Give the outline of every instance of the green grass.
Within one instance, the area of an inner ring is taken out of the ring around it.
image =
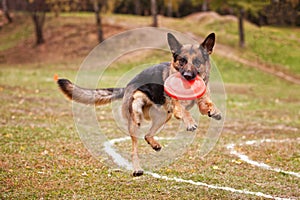
[[[80,140],[73,119],[71,103],[65,99],[53,81],[53,74],[75,80],[79,63],[76,68],[73,61],[66,61],[60,65],[42,64],[30,64],[17,66],[4,64],[0,65],[0,172],[0,199],[161,199],[253,199],[258,197],[202,187],[189,184],[157,179],[147,175],[134,179],[127,170],[119,170],[106,164],[105,160],[92,157]],[[225,126],[220,139],[214,150],[203,159],[199,159],[199,151],[203,136],[203,131],[208,121],[203,118],[199,126],[201,128],[192,144],[186,147],[183,155],[170,164],[154,170],[158,173],[170,177],[178,177],[220,186],[225,186],[270,194],[275,196],[291,198],[299,198],[299,178],[258,168],[243,162],[237,162],[238,158],[229,154],[225,146],[230,143],[237,143],[249,140],[257,140],[267,138],[280,139],[291,138],[290,142],[279,144],[271,143],[266,145],[254,146],[244,146],[237,149],[255,160],[266,163],[272,166],[297,172],[300,168],[299,155],[299,143],[294,139],[299,137],[300,121],[300,86],[286,82],[276,77],[217,55],[213,55],[214,61],[218,67],[224,81],[227,95],[227,109]],[[170,55],[165,54],[161,56],[157,51],[140,55],[137,59],[115,61],[107,70],[98,86],[111,87],[128,71],[145,63],[155,63],[167,61]],[[99,124],[103,129],[104,133],[110,138],[126,136],[116,129],[110,106],[96,108]],[[117,144],[118,149],[130,151],[130,142]],[[141,141],[141,145],[147,152],[151,150],[145,142]],[[284,33],[290,30],[279,29]],[[96,72],[90,72],[92,77]],[[292,49],[297,50],[293,44]]]
[[[2,105],[1,110],[2,125],[1,130],[1,180],[4,180],[1,193],[3,198],[109,198],[112,194],[133,199],[156,198],[173,199],[220,198],[252,198],[250,196],[217,190],[207,190],[203,188],[186,184],[160,180],[146,176],[136,179],[131,177],[128,171],[115,172],[98,160],[92,157],[85,149],[77,135],[72,118],[71,104],[66,101],[51,78],[53,73],[61,74],[73,80],[76,74],[75,70],[22,69],[2,68],[0,79]],[[221,139],[213,151],[202,161],[197,158],[197,152],[201,139],[200,135],[181,158],[170,165],[156,171],[171,177],[175,176],[218,185],[261,192],[281,196],[297,196],[296,191],[300,180],[288,176],[256,168],[244,163],[236,164],[231,161],[238,158],[229,155],[224,148],[225,144],[243,139],[278,138],[298,137],[295,132],[286,130],[277,131],[271,127],[280,124],[284,126],[300,127],[298,116],[299,88],[289,83],[284,83],[276,78],[245,66],[241,66],[222,58],[214,57],[228,89],[227,127],[223,132]],[[297,171],[300,166],[299,162],[292,160],[283,165],[272,157],[270,163],[279,164],[284,168]],[[109,112],[104,116],[101,108],[99,112],[106,120],[99,123],[104,125],[114,120],[108,108],[104,108]],[[117,80],[118,76],[112,75],[121,73],[114,71],[114,66],[103,79]],[[279,103],[274,103],[275,98],[280,101],[295,99],[284,106]],[[251,154],[255,152],[254,157],[263,152],[258,146]],[[284,113],[290,118],[290,122],[281,119]],[[236,86],[243,88],[245,92],[241,93],[235,90]],[[273,90],[275,86],[279,91],[278,93],[265,91]],[[239,122],[240,127],[231,127],[235,122]],[[250,146],[249,149],[242,149],[247,152],[254,148]],[[109,128],[106,134],[112,134]],[[252,184],[254,175],[256,184]],[[285,154],[291,151],[287,148]],[[289,92],[286,88],[294,90]],[[217,165],[217,169],[212,168]]]
[[[256,56],[269,63],[283,65],[285,70],[300,75],[299,61],[300,53],[300,48],[298,44],[300,36],[300,31],[296,28],[289,29],[285,28],[279,28],[265,27],[259,28],[255,27],[251,32],[247,33],[248,48],[252,50]]]
[[[247,22],[244,23],[245,31],[245,37],[246,45],[245,49],[239,49],[238,22],[231,18],[215,19],[212,17],[207,17],[199,21],[186,19],[176,19],[162,18],[160,22],[168,28],[177,30],[184,33],[190,32],[200,36],[205,37],[211,32],[215,32],[217,37],[217,43],[225,44],[233,48],[232,50],[241,57],[252,60],[254,59],[262,61],[272,65],[275,65],[277,69],[285,71],[291,74],[298,75],[299,77],[300,71],[299,63],[300,61],[300,48],[298,44],[300,36],[300,29],[297,27],[287,28],[289,27],[258,27]],[[132,21],[132,17],[124,17],[122,21]],[[111,16],[113,19],[120,18],[117,14],[116,16]]]
[[[296,95],[300,89],[300,85],[291,84],[282,80],[253,68],[245,66],[221,57],[214,56],[214,60],[222,75],[228,93],[229,93],[227,101],[228,106],[232,109],[238,109],[234,112],[229,112],[229,117],[232,113],[236,117],[241,116],[239,110],[243,109],[243,112],[249,113],[249,116],[244,114],[243,118],[251,120],[255,119],[259,120],[263,119],[265,121],[272,123],[279,123],[295,125],[300,124],[299,113],[299,99]]]
[[[246,48],[238,50],[240,55],[245,58],[259,60],[263,61],[270,64],[277,65],[278,70],[283,70],[291,74],[295,74],[299,76],[300,72],[299,62],[300,60],[300,49],[299,44],[300,32],[299,28],[288,28],[266,27],[258,27],[248,23],[245,23],[245,34]],[[206,35],[210,32],[216,32],[217,36],[217,42],[228,45],[237,49],[239,48],[238,27],[237,21],[227,20],[217,21],[219,20],[215,20],[209,23],[193,22],[182,23],[187,30],[193,30],[193,32],[204,37]],[[195,26],[200,28],[195,29]]]

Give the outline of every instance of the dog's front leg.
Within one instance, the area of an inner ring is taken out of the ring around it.
[[[207,115],[212,118],[217,120],[221,120],[222,117],[221,114],[220,110],[218,109],[212,101],[210,97],[210,92],[208,88],[205,94],[205,95],[198,99],[197,98],[197,103],[199,110],[202,115]]]
[[[196,130],[197,126],[196,122],[195,121],[188,110],[186,110],[186,109],[178,100],[174,100],[173,102],[174,108],[173,112],[175,117],[178,119],[182,119],[185,125],[186,125],[187,131],[192,131]]]

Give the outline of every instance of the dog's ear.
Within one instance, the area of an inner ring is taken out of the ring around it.
[[[215,42],[215,33],[212,33],[208,35],[201,45],[208,53],[209,54],[211,54],[212,53]]]
[[[168,42],[169,46],[171,51],[173,54],[177,52],[182,48],[182,44],[178,42],[178,41],[175,37],[175,36],[170,33],[167,34]]]

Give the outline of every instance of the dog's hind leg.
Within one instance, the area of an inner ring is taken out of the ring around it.
[[[133,176],[139,176],[143,175],[143,171],[141,167],[140,168],[138,153],[138,132],[137,132],[140,127],[143,120],[144,119],[143,108],[147,102],[147,97],[142,92],[138,91],[136,91],[132,96],[131,100],[129,104],[129,108],[128,123],[129,134],[130,134],[132,142],[132,161],[133,167],[134,173],[133,171]]]
[[[132,120],[130,120],[129,123],[129,132],[132,142],[132,156],[133,172],[133,176],[139,176],[143,175],[143,171],[141,167],[140,168],[138,153],[138,138],[136,134],[137,133],[138,125]]]
[[[172,112],[164,109],[163,106],[159,106],[153,105],[149,110],[149,115],[151,119],[152,123],[151,127],[148,132],[145,136],[145,139],[150,146],[156,151],[160,151],[162,147],[161,146],[154,138],[155,132],[156,134],[171,117],[172,116]]]
[[[155,133],[160,129],[171,116],[172,112],[171,110],[168,112],[167,106],[158,106],[153,103],[147,96],[147,95],[140,91],[136,91],[132,96],[129,108],[128,123],[129,127],[129,131],[132,141],[132,160],[134,171],[132,176],[139,176],[143,174],[143,171],[139,164],[138,149],[138,137],[137,132],[140,127],[143,120],[146,119],[151,119],[152,125],[150,129],[145,136],[145,140],[151,145],[154,150],[158,151],[161,149],[161,145],[153,138]]]

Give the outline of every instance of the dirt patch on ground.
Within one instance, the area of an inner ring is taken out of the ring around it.
[[[194,13],[185,17],[185,19],[193,21],[196,21],[204,23],[211,23],[215,21],[232,21],[237,22],[237,17],[232,15],[228,15],[222,16],[215,12],[209,11],[211,12],[200,12]]]
[[[45,63],[51,62],[52,63],[63,63],[67,60],[71,60],[84,57],[98,44],[97,37],[97,31],[95,25],[91,23],[81,23],[79,24],[67,24],[60,26],[54,26],[46,28],[44,32],[45,43],[39,46],[35,46],[35,39],[33,36],[28,38],[18,44],[12,48],[0,52],[0,63],[13,64]],[[125,28],[117,25],[107,24],[103,25],[104,38],[107,38],[113,35],[128,30]]]

